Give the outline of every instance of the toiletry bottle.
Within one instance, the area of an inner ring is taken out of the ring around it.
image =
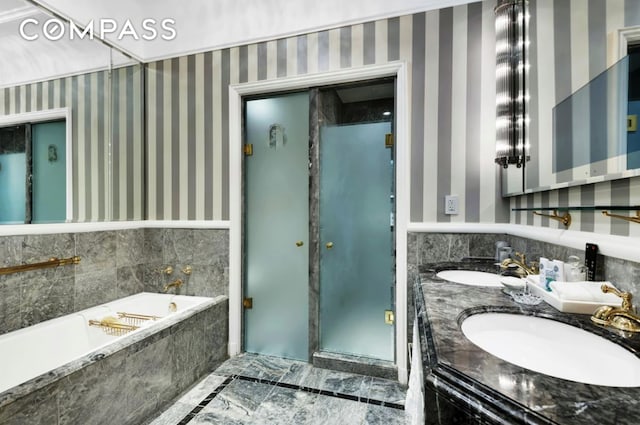
[[[540,257],[539,262],[539,286],[540,286],[548,290],[547,281],[548,272],[552,271],[551,270],[551,261],[544,257]]]
[[[560,260],[554,259],[552,263],[553,263],[553,281],[565,281],[565,264],[564,262]],[[551,291],[551,287],[548,287],[547,291]]]

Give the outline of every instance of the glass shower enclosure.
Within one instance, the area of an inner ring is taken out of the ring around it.
[[[393,173],[392,150],[385,146],[385,136],[392,131],[390,122],[377,122],[346,125],[322,126],[320,134],[320,351],[362,356],[391,361],[394,359],[394,329],[388,315],[393,311],[393,270],[394,266],[393,243]]]
[[[318,351],[394,362],[394,290],[395,262],[393,222],[394,200],[394,150],[391,142],[392,124],[388,115],[376,121],[370,119],[371,110],[359,108],[355,114],[367,118],[361,122],[355,122],[341,116],[330,122],[314,114],[314,96],[306,91],[251,99],[244,101],[245,115],[243,282],[244,298],[243,351],[308,361]],[[378,116],[388,109],[379,107]]]

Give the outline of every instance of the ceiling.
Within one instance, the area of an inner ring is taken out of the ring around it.
[[[146,62],[253,42],[268,40],[314,31],[467,3],[473,0],[325,0],[321,1],[301,0],[131,0],[95,0],[80,2],[76,0],[0,0],[0,88],[19,84],[127,64],[134,60]],[[61,39],[54,41],[47,39],[43,32],[44,23],[52,17],[44,11],[50,12],[63,21],[71,21],[81,29],[93,22],[96,40],[70,38],[69,24],[64,27],[65,32]],[[97,39],[101,23],[106,29],[115,24],[115,31],[104,36],[106,44]],[[20,26],[27,19],[34,19],[24,27],[28,37],[38,36],[37,40],[27,41],[20,35]],[[156,36],[150,31],[145,31],[148,26],[156,30]]]

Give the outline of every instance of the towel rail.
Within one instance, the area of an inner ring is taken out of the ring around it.
[[[606,216],[623,220],[630,222],[636,223],[640,223],[640,210],[637,210],[635,216],[625,216],[617,214],[610,213],[607,211],[602,211],[602,214]]]
[[[21,272],[61,266],[73,264],[79,264],[81,260],[79,256],[76,256],[68,258],[61,259],[53,257],[48,260],[44,262],[12,266],[0,268],[0,275],[3,275]]]

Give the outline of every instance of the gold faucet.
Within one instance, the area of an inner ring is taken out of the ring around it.
[[[527,265],[525,254],[517,252],[513,256],[517,258],[508,258],[502,261],[500,265],[501,269],[507,269],[511,265],[517,266],[517,273],[523,277],[527,275],[539,273],[538,266],[537,262],[531,262],[531,265]]]
[[[167,293],[170,288],[178,288],[182,286],[184,282],[180,279],[179,278],[164,286],[163,291],[163,292]]]
[[[600,289],[605,293],[612,293],[621,298],[622,302],[621,307],[602,306],[597,309],[591,317],[592,322],[605,326],[610,326],[619,330],[631,332],[640,332],[640,316],[634,313],[632,303],[631,305],[632,294],[628,292],[622,292],[610,286],[603,284]]]

